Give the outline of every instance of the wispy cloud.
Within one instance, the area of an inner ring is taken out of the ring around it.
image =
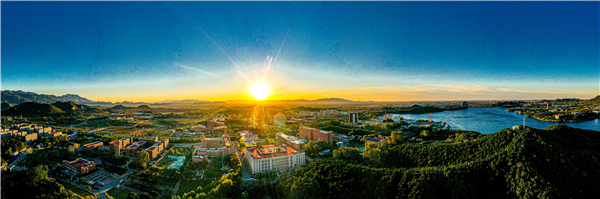
[[[228,80],[227,79],[223,77],[213,73],[197,68],[192,67],[179,63],[175,62],[174,65],[179,66],[179,67],[187,69],[196,71],[201,73],[207,75],[219,78],[226,80]]]

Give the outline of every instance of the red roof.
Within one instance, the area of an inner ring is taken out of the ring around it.
[[[50,134],[53,134],[60,133],[62,132],[55,131],[54,132],[50,132]]]

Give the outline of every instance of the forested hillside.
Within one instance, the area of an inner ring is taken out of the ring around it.
[[[412,144],[389,145],[380,148],[368,147],[364,151],[365,161],[360,162],[337,159],[324,159],[302,166],[296,173],[296,177],[287,181],[287,187],[292,198],[469,198],[583,198],[600,194],[600,159],[600,132],[573,128],[561,125],[556,125],[543,129],[511,130],[507,129],[472,140],[455,144],[434,144],[430,145]]]

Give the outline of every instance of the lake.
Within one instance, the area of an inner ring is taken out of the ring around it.
[[[506,108],[490,107],[486,108],[470,108],[461,110],[447,111],[432,113],[433,115],[432,119],[435,121],[444,121],[454,129],[476,131],[485,134],[493,133],[506,128],[512,128],[512,126],[523,124],[523,119],[524,117],[526,126],[541,129],[556,124],[562,124],[577,128],[600,131],[600,123],[599,119],[581,122],[569,123],[558,123],[542,121],[531,118],[527,118],[523,115],[512,112],[508,112]],[[428,119],[430,114],[392,114],[393,115],[398,115],[407,119],[422,119],[426,115]]]

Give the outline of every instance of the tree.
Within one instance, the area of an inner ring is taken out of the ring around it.
[[[142,199],[153,199],[152,195],[146,192],[144,192],[138,195],[140,196],[137,198]]]
[[[127,199],[140,199],[139,195],[138,194],[134,192],[130,192],[127,197]]]
[[[34,167],[27,172],[29,176],[33,179],[45,180],[48,179],[48,166],[46,165],[38,165]]]
[[[141,150],[136,153],[135,160],[139,167],[146,168],[146,162],[150,161],[149,154],[145,150]]]
[[[335,158],[348,160],[352,161],[359,162],[362,160],[359,150],[357,148],[341,146],[340,148],[334,150],[333,153],[333,157]]]
[[[377,165],[380,163],[381,151],[381,149],[374,144],[372,143],[367,143],[363,152],[363,157],[371,162],[372,164]]]
[[[399,144],[404,142],[405,141],[405,137],[403,132],[401,131],[392,131],[391,133],[390,140],[390,144]]]

